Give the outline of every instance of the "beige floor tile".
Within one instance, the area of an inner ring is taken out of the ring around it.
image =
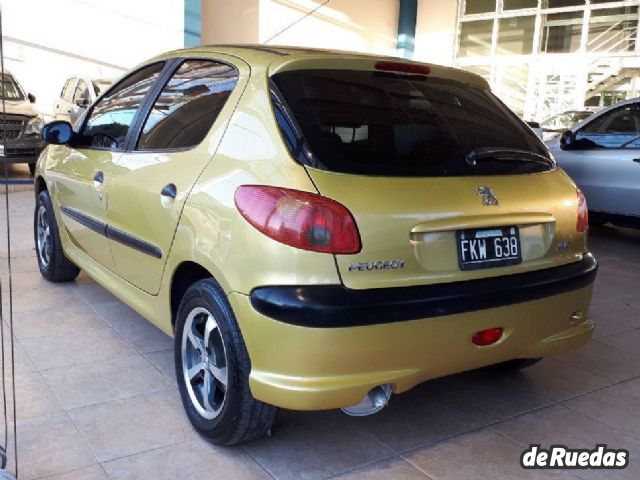
[[[144,354],[144,355],[165,377],[175,385],[177,385],[175,368],[174,349],[155,352]]]
[[[635,389],[627,384],[623,383],[586,395],[568,401],[563,404],[573,410],[597,420],[636,438],[640,439],[640,393],[637,384]]]
[[[429,480],[428,476],[413,466],[407,461],[400,458],[394,458],[381,462],[371,464],[349,472],[339,475],[335,478],[341,480]]]
[[[173,348],[173,340],[164,333],[142,317],[129,307],[121,302],[94,305],[96,310],[109,325],[115,330],[128,340],[137,350],[143,353],[154,352]]]
[[[28,480],[54,474],[66,472],[95,464],[96,460],[73,425],[64,413],[60,413],[27,420],[18,421],[18,447],[19,479]]]
[[[173,389],[161,392],[74,409],[67,412],[101,462],[107,461],[193,439],[196,435],[185,416],[177,391]]]
[[[556,444],[563,445],[573,448],[586,448],[593,449],[598,444],[606,444],[611,448],[619,449],[624,448],[629,450],[632,460],[629,466],[624,470],[617,471],[605,470],[599,471],[591,470],[587,471],[583,470],[572,472],[581,478],[594,479],[640,479],[640,462],[636,460],[640,457],[640,441],[589,417],[561,405],[554,406],[495,425],[493,428],[523,446],[531,444],[541,444],[544,448]]]
[[[14,291],[13,300],[13,309],[14,313],[44,310],[48,311],[61,308],[67,308],[71,307],[78,308],[83,308],[83,300],[73,291],[73,284],[68,283],[66,284],[49,284],[44,288],[37,288],[20,290]],[[8,308],[8,303],[5,297],[5,308]]]
[[[70,409],[139,395],[156,391],[164,390],[171,386],[170,382],[145,359],[137,354],[129,356],[98,362],[51,369],[44,371],[42,375],[65,409]]]
[[[111,329],[105,329],[92,332],[77,333],[57,336],[24,339],[21,342],[34,364],[41,370],[71,365],[88,363],[130,355],[134,353],[133,348],[119,335]]]
[[[21,339],[56,336],[76,333],[91,332],[100,329],[108,329],[109,327],[100,316],[95,313],[88,305],[79,304],[71,308],[65,308],[46,310],[41,310],[19,313],[14,314],[14,330],[17,337]]]
[[[629,379],[640,375],[640,362],[638,357],[631,355],[616,348],[600,343],[597,341],[593,341],[577,350],[559,355],[555,357],[560,360],[582,370],[588,371],[609,381],[620,381]]]
[[[62,412],[62,407],[48,386],[39,372],[35,371],[22,372],[17,371],[15,376],[16,390],[16,415],[19,420],[32,418],[55,413]],[[8,412],[11,417],[13,414],[12,410],[13,406],[11,387],[11,380],[9,377],[6,382],[8,402]]]
[[[392,455],[392,452],[374,439],[347,426],[342,415],[332,411],[324,412],[298,412],[282,411],[274,429],[274,435],[257,440],[246,445],[247,452],[277,479],[308,480],[328,477]]]
[[[612,383],[612,381],[599,377],[589,372],[585,371],[553,358],[546,358],[537,364],[514,374],[530,385],[530,388],[547,396],[557,401],[592,391]]]
[[[571,474],[560,472],[547,473],[543,471],[524,470],[520,465],[520,456],[523,450],[521,446],[492,431],[483,431],[463,435],[454,439],[429,447],[423,448],[405,455],[406,459],[416,466],[434,480],[473,480],[488,479],[495,480],[536,479],[547,480],[552,478],[561,479],[575,479]]]
[[[640,362],[640,329],[634,329],[626,332],[608,336],[598,339],[599,342],[616,348],[637,357],[637,361]],[[640,322],[640,309],[638,309],[639,320]]]
[[[111,479],[118,480],[150,479],[157,480],[192,479],[223,480],[231,479],[238,480],[258,480],[271,478],[263,469],[238,447],[218,447],[210,446],[200,439],[186,442],[104,463],[104,467]]]
[[[89,467],[85,467],[67,472],[44,477],[38,480],[109,480],[101,465],[94,465]]]
[[[82,281],[76,283],[75,288],[78,295],[91,305],[95,305],[103,303],[108,303],[119,302],[119,300],[104,288],[100,285],[92,281]]]

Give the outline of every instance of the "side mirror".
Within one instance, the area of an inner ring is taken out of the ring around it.
[[[59,120],[61,121],[54,121],[46,124],[41,131],[41,136],[45,143],[59,145],[66,144],[70,141],[74,133],[71,124],[66,121]]]
[[[27,97],[30,103],[35,103],[36,101],[36,96],[31,93],[29,93],[28,92]]]
[[[560,140],[560,148],[563,150],[569,150],[573,148],[575,141],[575,133],[570,130],[567,130],[562,133]]]

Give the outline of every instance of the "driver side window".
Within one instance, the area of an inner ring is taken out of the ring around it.
[[[157,79],[164,65],[164,61],[146,66],[124,79],[112,89],[93,108],[87,120],[82,134],[89,147],[101,149],[122,150],[129,130],[133,122],[135,114],[149,90]]]
[[[598,117],[577,132],[575,141],[576,147],[584,149],[593,148],[640,148],[640,105],[636,104],[632,104],[615,109]]]

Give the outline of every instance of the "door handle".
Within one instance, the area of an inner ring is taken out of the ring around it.
[[[161,196],[172,198],[176,198],[177,193],[177,189],[174,183],[169,183],[162,188],[161,192]]]
[[[640,164],[640,158],[637,158],[633,159],[633,162],[638,163]]]
[[[102,184],[104,180],[104,175],[102,171],[97,171],[94,176],[93,178],[94,182],[96,182]]]

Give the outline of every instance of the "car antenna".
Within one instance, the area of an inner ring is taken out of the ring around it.
[[[325,0],[325,1],[308,12],[301,17],[290,24],[270,37],[266,40],[261,43],[266,44],[286,31],[295,25],[309,16],[313,15],[317,11],[324,6],[329,3],[330,0]]]
[[[2,128],[2,144],[4,157],[4,169],[6,228],[7,256],[8,277],[9,323],[11,375],[13,418],[13,445],[15,465],[15,476],[6,469],[7,463],[8,434],[9,426],[7,411],[7,393],[5,359],[5,317],[3,307],[4,303],[2,282],[0,277],[0,335],[2,362],[1,370],[2,376],[2,395],[4,418],[4,441],[0,447],[0,479],[7,480],[17,479],[18,473],[17,430],[16,415],[16,395],[13,320],[13,304],[10,233],[8,161],[6,159],[6,151],[7,129]],[[2,87],[1,95],[2,111],[2,123],[6,126],[5,87],[4,50],[2,24],[2,8],[0,5],[0,83]]]

